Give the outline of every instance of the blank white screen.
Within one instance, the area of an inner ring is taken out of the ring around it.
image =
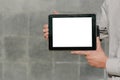
[[[92,17],[85,17],[79,18],[76,17],[72,18],[53,18],[53,24],[52,22],[53,26],[53,47],[92,47]]]

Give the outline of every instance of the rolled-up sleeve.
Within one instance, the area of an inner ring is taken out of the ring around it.
[[[117,53],[120,53],[120,50],[117,50],[119,45],[118,42],[117,35],[116,37],[115,31],[114,33],[112,29],[115,29],[113,27],[114,25],[109,24],[109,19],[110,15],[109,10],[111,10],[109,5],[107,4],[111,3],[111,4],[113,3],[109,1],[111,0],[105,0],[105,1],[102,6],[101,9],[101,15],[98,17],[99,21],[98,19],[98,24],[101,30],[101,28],[107,28],[109,28],[107,27],[112,26],[111,29],[112,33],[110,33],[111,35],[109,36],[113,38],[110,38],[110,46],[109,44],[110,48],[109,47],[110,51],[109,49],[110,55],[109,53],[110,56],[106,63],[106,70],[109,75],[113,77],[119,77],[119,79],[119,80],[120,80],[120,59],[118,55],[117,57]],[[118,80],[118,79],[114,79],[114,80]],[[117,29],[113,30],[116,31],[116,30]],[[112,1],[115,2],[114,0]]]
[[[107,61],[106,66],[106,70],[109,75],[118,76],[120,76],[120,59],[116,58],[109,58]]]

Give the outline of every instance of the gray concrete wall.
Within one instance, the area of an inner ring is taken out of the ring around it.
[[[104,0],[0,0],[0,80],[105,80],[104,75],[104,71],[101,69],[97,69],[89,66],[84,58],[84,56],[75,55],[71,55],[69,51],[49,51],[48,49],[48,45],[47,41],[44,40],[42,31],[43,25],[43,24],[47,23],[47,16],[52,13],[52,11],[56,10],[60,12],[61,13],[77,13],[75,14],[84,13],[95,13],[100,12],[100,7],[103,1]]]

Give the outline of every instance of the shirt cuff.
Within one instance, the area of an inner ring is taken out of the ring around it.
[[[118,59],[112,58],[111,60],[111,58],[107,60],[106,65],[106,69],[108,74],[113,75],[119,75],[120,77],[120,59]]]

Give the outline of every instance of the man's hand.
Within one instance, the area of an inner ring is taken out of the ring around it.
[[[47,40],[48,40],[49,31],[48,26],[48,24],[45,24],[43,27],[44,38]],[[58,14],[58,12],[57,11],[53,11],[53,14]]]
[[[73,54],[85,55],[86,58],[89,64],[94,67],[101,68],[106,68],[106,63],[107,59],[108,59],[103,50],[101,46],[99,37],[97,37],[97,49],[92,51],[71,51],[72,55]]]
[[[48,24],[45,24],[43,27],[44,38],[47,40],[48,40],[49,29],[48,28]]]

